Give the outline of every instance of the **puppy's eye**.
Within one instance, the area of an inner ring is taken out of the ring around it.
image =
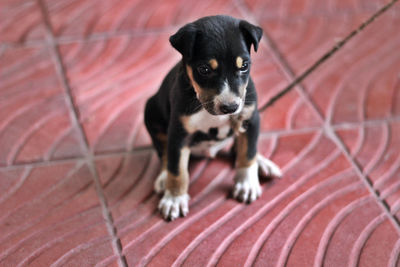
[[[247,72],[249,68],[249,63],[247,62],[243,62],[242,66],[239,70],[242,72]]]
[[[197,72],[198,71],[200,75],[205,76],[209,76],[211,73],[211,69],[206,65],[201,65],[197,68]]]

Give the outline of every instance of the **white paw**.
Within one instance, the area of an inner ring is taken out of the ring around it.
[[[246,168],[239,168],[234,179],[235,183],[233,193],[233,197],[238,200],[242,202],[250,203],[254,201],[259,197],[260,197],[262,192],[258,176],[258,166],[257,162]]]
[[[260,154],[258,154],[257,157],[257,162],[259,166],[260,171],[263,176],[270,177],[280,178],[282,177],[282,173],[279,167],[274,163]]]
[[[165,183],[168,175],[167,170],[162,170],[156,179],[155,183],[154,184],[154,188],[155,192],[159,194],[164,192],[165,190]]]
[[[189,210],[188,206],[189,200],[190,198],[188,194],[186,194],[178,196],[172,196],[168,190],[166,190],[164,195],[162,199],[160,201],[158,208],[164,218],[164,219],[173,221],[175,219],[179,217],[180,215],[185,216],[187,215]]]

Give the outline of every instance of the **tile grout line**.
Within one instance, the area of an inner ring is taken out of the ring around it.
[[[79,121],[79,114],[77,106],[75,105],[71,90],[67,77],[65,68],[63,65],[61,55],[55,38],[53,32],[50,20],[48,16],[47,8],[43,0],[37,0],[45,27],[46,37],[46,42],[49,48],[57,73],[59,79],[61,79],[61,83],[64,89],[64,96],[65,102],[69,111],[69,115],[73,127],[74,125],[78,130],[80,136],[79,140],[81,148],[83,148],[85,155],[84,159],[83,159],[88,166],[92,174],[97,194],[100,204],[108,233],[111,238],[111,243],[114,253],[118,258],[120,266],[127,266],[126,259],[122,252],[122,247],[121,242],[117,235],[112,216],[108,206],[94,162],[94,157],[90,149],[89,143],[85,134],[83,127]]]
[[[84,42],[88,41],[103,40],[123,36],[130,36],[132,37],[148,35],[157,35],[161,33],[167,33],[173,30],[175,30],[181,26],[181,22],[176,24],[168,25],[156,27],[145,28],[141,28],[129,30],[109,30],[102,32],[90,34],[86,36],[81,36],[77,35],[56,37],[54,39],[57,44],[66,44],[76,42]],[[42,40],[27,40],[22,42],[14,41],[7,41],[3,42],[4,47],[7,49],[15,47],[41,47],[46,44],[46,40]],[[288,19],[297,20],[306,18],[319,17],[324,17],[337,16],[337,13],[325,12],[319,13],[313,13],[302,15],[293,16]],[[344,11],[338,15],[345,17],[359,14],[369,14],[375,11],[371,8],[366,8],[360,12],[354,11]],[[274,20],[279,19],[282,17],[279,15],[271,15],[264,18],[267,20]]]
[[[96,190],[101,204],[103,217],[105,221],[108,232],[112,239],[112,247],[114,252],[118,258],[119,262],[119,265],[124,267],[128,266],[125,256],[122,251],[123,249],[121,241],[117,234],[117,230],[114,224],[114,221],[110,210],[108,207],[107,201],[102,188],[99,177],[96,167],[94,163],[94,159],[92,156],[88,156],[87,163],[92,174],[94,178]]]
[[[79,141],[80,143],[81,149],[83,149],[86,154],[90,152],[89,147],[89,143],[84,132],[83,127],[79,121],[79,114],[77,106],[74,101],[71,88],[68,81],[65,68],[62,63],[61,55],[54,38],[51,24],[49,19],[47,15],[47,9],[45,5],[41,0],[37,0],[40,7],[46,30],[46,43],[49,50],[53,59],[56,71],[64,90],[64,97],[67,108],[69,112],[69,116],[73,126],[77,127],[80,137]]]
[[[331,124],[331,127],[336,130],[337,129],[346,129],[358,127],[367,127],[377,125],[379,125],[383,123],[389,123],[400,122],[400,116],[393,116],[389,117],[380,119],[367,119],[362,121],[350,122],[342,122],[334,124]]]
[[[355,171],[359,177],[359,178],[364,184],[367,189],[374,198],[376,202],[381,208],[385,214],[389,219],[400,236],[400,221],[395,214],[390,213],[390,207],[386,204],[384,200],[380,198],[379,194],[374,188],[372,183],[368,177],[364,175],[359,165],[348,150],[340,138],[335,132],[333,128],[327,124],[324,128],[324,132],[327,137],[332,140],[335,144],[341,151],[352,166]]]
[[[7,170],[16,169],[24,167],[31,167],[49,166],[53,165],[58,164],[70,163],[78,161],[84,161],[88,159],[87,155],[82,157],[64,158],[48,160],[44,160],[29,162],[13,163],[13,165],[0,165],[0,170]],[[112,151],[95,155],[92,155],[92,159],[95,160],[115,156],[123,156],[140,154],[140,153],[152,151],[154,149],[150,146],[145,147],[141,147],[130,151],[125,151],[121,150],[117,151]]]
[[[299,88],[300,93],[312,106],[321,118],[325,118],[315,103],[313,102],[305,88],[306,87],[300,83],[322,64],[335,54],[339,50],[349,41],[355,36],[363,30],[376,19],[392,7],[398,0],[392,0],[392,1],[383,6],[365,21],[324,54],[312,65],[296,77],[294,72],[289,63],[285,58],[274,41],[265,30],[266,43],[271,51],[273,56],[277,57],[277,62],[282,66],[284,74],[292,81],[287,87],[280,91],[277,95],[273,97],[265,104],[260,109],[261,112],[271,105],[281,97],[290,91],[294,88]],[[253,16],[246,3],[243,3],[242,0],[236,0],[241,2],[237,4],[245,7],[240,10],[245,10],[244,12],[258,22],[257,18]]]
[[[35,166],[33,167],[48,166],[53,164],[64,163],[86,160],[86,156],[77,157],[43,160],[28,162],[13,163],[13,165],[0,165],[0,170],[4,170],[13,169],[24,167]],[[361,127],[367,127],[381,124],[387,122],[387,123],[396,122],[400,122],[400,116],[393,116],[393,117],[378,119],[368,119],[363,121],[355,122],[344,122],[335,124],[331,126],[333,130],[350,129]],[[300,128],[296,129],[292,129],[272,130],[264,132],[260,132],[260,136],[264,137],[279,136],[284,136],[308,133],[313,131],[317,131],[323,129],[323,125],[320,126]],[[95,160],[107,157],[114,156],[123,156],[135,154],[153,150],[151,145],[146,146],[134,148],[130,151],[120,150],[101,152],[92,156]]]
[[[385,123],[400,122],[400,116],[391,116],[393,117],[378,119],[368,119],[363,121],[355,122],[343,122],[331,125],[332,129],[334,130],[351,129],[359,127],[368,127]],[[87,158],[83,156],[81,157],[77,156],[77,157],[43,160],[28,162],[13,163],[13,165],[0,165],[0,170],[4,170],[13,169],[24,167],[35,166],[39,167],[42,166],[48,166],[53,164],[73,162],[76,161],[81,161]],[[309,127],[294,129],[270,130],[265,132],[260,132],[260,136],[264,137],[296,135],[296,134],[309,133],[309,132],[321,130],[325,126],[321,126]],[[129,151],[121,150],[110,151],[98,153],[93,155],[94,160],[112,156],[123,156],[135,154],[153,150],[151,145],[147,146],[139,147],[133,149]]]
[[[281,72],[286,78],[288,82],[292,81],[284,90],[280,90],[278,94],[274,96],[266,103],[261,104],[258,112],[264,112],[268,103],[273,102],[282,96],[287,92],[294,88],[297,90],[305,104],[310,106],[321,122],[323,122],[325,119],[322,113],[319,109],[314,103],[311,99],[304,86],[299,82],[294,82],[297,81],[296,76],[293,70],[288,62],[278,48],[278,47],[266,29],[263,29],[263,34],[265,38],[260,39],[267,47],[272,57],[279,67]],[[245,16],[249,17],[255,21],[259,25],[261,25],[257,18],[251,11],[246,3],[241,0],[236,0],[237,5],[243,8],[239,8]]]
[[[78,43],[96,41],[103,41],[109,39],[121,37],[132,37],[153,36],[157,36],[161,34],[169,33],[177,29],[180,25],[174,25],[170,26],[167,26],[155,28],[143,29],[138,29],[118,31],[106,31],[98,33],[93,33],[86,36],[79,36],[75,35],[69,36],[59,36],[61,37],[53,36],[53,38],[55,45],[74,43]],[[21,42],[3,42],[2,45],[5,49],[18,48],[22,48],[41,47],[44,45],[48,44],[48,40],[40,40],[29,40]]]

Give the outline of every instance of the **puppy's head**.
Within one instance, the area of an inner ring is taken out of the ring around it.
[[[251,64],[250,55],[251,45],[256,52],[262,35],[262,29],[245,21],[226,16],[212,16],[202,18],[181,28],[177,33],[170,37],[170,41],[173,47],[181,53],[187,74],[199,100],[202,105],[209,113],[214,115],[231,114],[239,113],[243,107],[245,98]]]

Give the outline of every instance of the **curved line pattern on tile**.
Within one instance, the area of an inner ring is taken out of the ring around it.
[[[68,115],[62,88],[58,83],[51,58],[46,61],[46,51],[37,49],[45,40],[33,45],[24,43],[19,47],[0,44],[0,54],[12,60],[1,60],[8,64],[3,72],[2,97],[13,97],[0,121],[0,137],[4,137],[0,164],[21,166],[6,166],[3,170],[20,172],[11,178],[6,174],[0,181],[0,208],[5,207],[0,216],[0,230],[5,230],[0,239],[0,264],[12,262],[21,265],[40,263],[43,257],[54,266],[70,264],[80,257],[97,255],[97,267],[126,262],[133,266],[194,266],[270,265],[290,266],[301,257],[315,266],[328,264],[335,252],[342,251],[351,265],[358,265],[368,256],[366,251],[377,248],[381,230],[397,238],[399,228],[394,229],[388,218],[398,220],[400,208],[400,183],[397,179],[400,161],[397,149],[400,78],[392,75],[399,66],[399,55],[393,54],[400,42],[384,42],[388,35],[397,33],[395,19],[385,29],[371,33],[370,43],[360,34],[359,43],[348,54],[338,53],[337,64],[326,65],[304,82],[300,91],[295,91],[275,107],[276,116],[266,113],[259,151],[281,165],[285,176],[282,180],[272,179],[263,183],[264,194],[251,205],[245,206],[228,197],[234,173],[225,157],[198,162],[191,170],[190,212],[187,218],[165,223],[157,210],[158,197],[153,192],[153,182],[161,166],[154,151],[147,148],[130,153],[137,143],[144,144],[143,109],[145,98],[156,90],[166,69],[179,57],[169,46],[167,37],[181,21],[221,9],[235,12],[239,9],[267,3],[274,6],[274,11],[265,16],[268,33],[282,51],[279,56],[269,54],[281,51],[270,51],[258,59],[261,67],[254,70],[262,102],[296,73],[325,51],[331,43],[371,10],[372,0],[329,1],[242,1],[194,1],[192,5],[182,5],[186,1],[176,0],[167,4],[160,0],[149,10],[144,0],[123,0],[91,6],[91,0],[58,2],[42,0],[41,4],[48,7],[47,19],[56,32],[51,47],[59,50],[58,65],[65,67],[61,71],[76,112]],[[27,19],[33,26],[17,25],[16,39],[42,38],[35,14],[30,14]],[[392,240],[385,255],[388,265],[392,267],[399,265],[400,241]],[[87,138],[90,150],[83,157],[71,150],[79,138]],[[340,141],[332,144],[332,131],[347,132]],[[28,91],[31,85],[23,83],[32,79],[46,87]],[[69,115],[79,116],[72,121],[82,123],[83,137],[70,120]],[[255,23],[261,20],[262,9],[249,12]],[[96,164],[98,177],[93,177],[86,164]],[[319,110],[326,115],[325,122],[314,120]],[[102,193],[96,194],[92,178],[101,186]],[[365,188],[362,179],[368,180],[373,188],[369,193]],[[293,25],[295,31],[286,31],[281,22]],[[274,61],[286,60],[287,70]],[[65,158],[73,158],[67,162],[45,162]],[[391,213],[382,213],[381,200]],[[21,57],[7,53],[20,49]],[[168,4],[176,7],[173,12],[166,12]],[[109,212],[108,222],[104,222],[103,213]],[[273,50],[265,41],[262,49]],[[357,228],[351,225],[361,221],[365,223]],[[7,22],[0,32],[12,26]],[[116,229],[107,232],[105,225]],[[35,62],[38,68],[27,68]],[[340,9],[344,16],[335,16]],[[108,250],[96,250],[109,245]],[[348,148],[353,152],[346,158]],[[104,206],[98,203],[99,194]],[[307,250],[298,249],[306,244]],[[87,238],[75,239],[87,234]]]
[[[233,218],[239,211],[243,209],[243,207],[241,206],[236,206],[224,215],[222,216],[215,222],[205,229],[191,241],[179,255],[175,260],[172,265],[174,267],[183,266],[184,262],[190,253],[204,240],[210,235],[212,234],[225,224],[225,223]]]
[[[212,188],[213,190],[217,184],[218,186],[218,183],[213,183],[213,185],[209,185],[192,197],[191,201],[189,203],[191,210],[195,207],[198,206],[198,203],[205,200],[205,196],[209,195],[213,193]],[[159,222],[147,230],[149,232],[154,231],[158,229],[164,225],[164,221],[163,220],[159,220]],[[140,235],[135,239],[135,243],[139,242],[144,238],[146,233],[144,231],[144,233]],[[221,178],[215,179],[220,181],[220,180],[224,178],[227,173],[224,169],[221,175],[220,173],[219,177]],[[225,196],[218,198],[213,202],[218,202],[219,204],[223,203],[223,199],[225,199]],[[203,211],[201,210],[197,212],[203,214],[209,212],[209,207],[205,208],[208,211]],[[127,249],[134,244],[131,240],[125,247]],[[214,210],[218,205],[212,205]],[[157,211],[155,216],[158,217],[160,216]],[[189,219],[189,217],[185,219]]]
[[[366,174],[370,173],[378,164],[384,157],[387,151],[389,145],[391,132],[390,131],[389,127],[391,127],[386,123],[381,126],[382,130],[381,139],[379,145],[376,149],[374,155],[372,155],[371,159],[365,166],[362,173]]]
[[[157,209],[158,202],[160,198],[155,194],[151,194],[149,198],[142,202],[136,209],[132,209],[132,212],[127,212],[123,215],[115,220],[116,224],[119,225],[126,222],[124,221],[128,220],[131,224],[120,228],[120,234],[123,235],[135,229],[144,224],[150,220],[154,218],[160,217],[159,213]],[[208,161],[203,161],[198,168],[193,171],[190,183],[193,184],[204,171],[208,165]],[[133,216],[138,219],[133,221],[130,219]],[[150,205],[150,209],[146,208]]]
[[[384,188],[385,183],[390,180],[390,178],[394,177],[398,172],[400,168],[400,154],[399,154],[396,159],[393,163],[381,176],[376,182],[374,186],[378,189],[380,190]]]
[[[347,180],[350,174],[347,170],[346,172],[330,177],[323,181],[315,185],[291,202],[281,213],[277,215],[265,229],[259,237],[252,248],[246,261],[246,265],[250,265],[255,264],[260,253],[263,248],[263,245],[269,237],[284,219],[290,215],[301,203],[310,198],[324,188],[338,182],[342,179]],[[347,192],[347,189],[340,188],[335,192],[325,198],[328,200],[323,200],[317,204],[316,203],[316,207],[322,203],[326,201],[330,201],[330,198],[335,198],[335,194],[341,194],[342,190],[343,191]],[[348,186],[352,191],[354,187],[354,183]],[[284,245],[282,249],[287,249]],[[286,239],[287,242],[290,239]]]
[[[65,241],[65,239],[73,237],[80,234],[85,234],[83,233],[93,230],[96,226],[100,226],[104,223],[100,220],[99,222],[93,223],[74,231],[69,232],[47,242],[42,246],[37,248],[27,256],[22,261],[18,263],[18,266],[25,266],[31,264],[34,259],[38,257],[50,248]],[[66,261],[68,258],[74,256],[72,255],[80,252],[81,251],[93,247],[97,244],[104,243],[109,240],[109,236],[101,236],[103,237],[98,237],[86,243],[81,244],[71,249],[53,263],[52,264],[56,265]],[[22,247],[24,244],[21,244]]]
[[[396,243],[393,249],[391,254],[390,259],[388,266],[393,267],[397,267],[400,262],[400,238]]]
[[[14,209],[7,212],[6,212],[0,216],[0,222],[2,222],[6,219],[14,212],[19,210],[24,207],[33,205],[35,201],[38,201],[38,199],[42,198],[46,195],[50,194],[57,186],[57,185],[65,183],[67,179],[68,179],[82,168],[84,164],[83,162],[78,162],[65,176],[62,180],[59,180],[57,184],[43,192],[41,192],[39,196],[35,198],[35,200],[29,202],[27,201],[21,203],[17,206],[13,208]],[[0,237],[0,242],[2,242],[4,238],[13,233],[9,233],[8,235],[4,235]]]
[[[71,135],[74,133],[73,128],[69,127],[71,128],[65,128],[65,130],[59,134],[52,144],[51,145],[44,156],[43,157],[45,161],[48,161],[52,159],[57,151],[57,150],[61,144],[62,145],[65,140],[66,139]]]
[[[291,169],[295,165],[299,163],[309,152],[316,148],[319,142],[320,142],[323,135],[322,132],[319,132],[319,133],[315,135],[309,144],[297,154],[298,155],[282,167],[281,168],[281,169],[283,173],[287,172],[287,170]]]
[[[219,260],[230,245],[239,235],[243,234],[244,230],[248,228],[263,217],[270,209],[278,203],[290,193],[293,192],[319,171],[327,166],[331,162],[339,156],[339,151],[336,151],[330,155],[323,161],[317,165],[315,167],[311,172],[304,175],[286,189],[281,193],[271,200],[243,223],[243,225],[238,228],[222,241],[218,247],[212,255],[211,255],[207,265],[210,266],[214,266]],[[255,242],[254,247],[255,249],[250,252],[248,256],[249,259],[255,258],[256,250],[260,247],[263,242],[264,238],[260,234],[259,241]],[[285,170],[286,168],[290,163],[281,169]],[[252,262],[252,260],[248,260],[248,262]],[[307,151],[311,148],[306,148]]]
[[[383,199],[385,199],[391,195],[398,191],[400,191],[400,180],[396,181],[398,182],[395,182],[391,185],[382,191],[380,195]],[[397,166],[399,166],[399,167],[396,168],[399,169],[400,167],[398,164]]]
[[[360,234],[355,243],[350,254],[354,256],[350,259],[349,267],[350,266],[355,267],[359,265],[359,260],[364,246],[367,241],[372,234],[379,226],[381,224],[385,221],[386,217],[385,214],[381,214],[373,220],[364,228],[362,233]]]
[[[300,97],[293,103],[288,112],[288,118],[290,118],[286,120],[286,129],[292,129],[296,128],[294,126],[295,120],[293,119],[297,113],[298,113],[304,103],[304,102],[303,98]]]
[[[185,229],[198,220],[214,210],[220,206],[224,204],[226,197],[219,197],[206,207],[202,209],[198,212],[191,216],[186,218],[187,222],[183,223],[176,227],[166,235],[158,242],[153,247],[150,251],[147,252],[139,262],[137,266],[146,266],[151,260],[160,250],[164,248],[164,246]],[[228,213],[236,211],[237,208],[233,208],[233,211],[228,211]]]
[[[6,193],[2,194],[0,197],[0,204],[1,204],[11,197],[22,187],[26,180],[29,176],[32,170],[32,167],[26,167],[21,176],[15,184],[15,185],[8,189]],[[0,219],[1,221],[1,217]]]
[[[368,202],[374,201],[370,196],[366,196],[355,200],[351,203],[342,209],[333,219],[328,225],[325,229],[323,234],[320,240],[317,253],[315,259],[314,263],[314,267],[322,266],[324,261],[325,255],[328,248],[330,242],[335,231],[337,231],[338,227],[348,215],[356,209],[363,206]]]
[[[11,256],[13,252],[19,249],[25,245],[34,242],[47,233],[68,226],[83,217],[95,219],[98,221],[96,222],[87,222],[86,228],[93,228],[94,225],[102,226],[103,224],[100,212],[97,205],[88,206],[87,208],[80,211],[81,212],[63,220],[54,223],[47,227],[40,226],[40,224],[46,216],[50,213],[54,214],[61,211],[64,207],[70,204],[64,201],[61,205],[56,205],[60,203],[52,203],[53,207],[45,211],[37,217],[27,221],[23,226],[13,231],[2,237],[2,243],[10,242],[19,234],[27,230],[32,231],[28,234],[26,234],[20,240],[11,246],[10,246],[0,254],[0,260],[4,260],[7,256]],[[55,190],[60,190],[60,187],[66,185],[66,183],[71,183],[71,178],[86,166],[82,161],[71,168],[65,177],[64,177],[47,190],[43,192],[33,201],[23,203],[15,208],[13,213],[17,213],[22,209],[28,206],[38,205],[38,200],[46,198],[49,194],[55,194]],[[92,185],[92,180],[88,179],[88,183],[82,183],[78,191],[73,192],[73,196],[69,198],[72,203],[80,198],[81,194],[86,193]],[[82,229],[75,229],[70,232],[57,237],[53,242],[63,242],[68,235],[68,237],[75,236],[75,231],[82,231]],[[50,243],[46,242],[39,250],[44,248],[48,248]],[[32,226],[38,226],[39,228],[33,231],[29,230],[35,227]],[[31,252],[26,251],[36,256],[36,250]],[[6,214],[6,218],[12,217],[12,214]]]
[[[13,164],[18,156],[18,155],[23,148],[24,146],[29,140],[40,128],[46,126],[44,125],[54,120],[58,122],[61,118],[56,118],[63,115],[60,111],[56,111],[56,112],[49,113],[43,116],[38,120],[30,127],[26,129],[26,130],[16,141],[13,145],[14,145],[10,151],[8,155],[8,157],[7,161],[9,165]],[[61,132],[66,131],[63,129],[61,129]],[[56,139],[58,138],[57,136]]]
[[[317,214],[319,212],[334,201],[341,197],[345,195],[353,192],[358,189],[362,188],[362,184],[358,181],[336,191],[331,193],[317,204],[309,210],[309,212],[304,215],[293,230],[286,240],[281,253],[279,256],[279,259],[277,263],[278,266],[285,266],[285,265],[289,259],[289,257],[295,243],[302,232],[307,225]]]

